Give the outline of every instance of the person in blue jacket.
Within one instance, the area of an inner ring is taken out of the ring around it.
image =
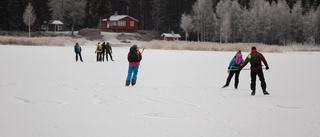
[[[235,82],[234,84],[236,90],[238,88],[239,78],[240,71],[238,71],[238,70],[243,63],[244,63],[244,59],[242,57],[241,50],[239,50],[236,54],[231,60],[228,67],[228,72],[229,74],[227,78],[226,83],[222,88],[228,87],[233,76],[235,73]]]
[[[76,54],[76,61],[78,61],[78,55],[80,58],[81,62],[83,62],[82,58],[81,53],[82,50],[80,45],[77,43],[76,43],[74,47],[74,51]]]

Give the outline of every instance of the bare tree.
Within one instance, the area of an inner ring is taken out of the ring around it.
[[[181,25],[180,23],[181,30],[182,28],[185,33],[185,39],[187,42],[188,35],[190,34],[188,34],[193,28],[193,24],[192,17],[189,15],[185,15],[187,14],[183,13],[181,19]]]
[[[29,38],[31,36],[30,31],[31,33],[31,25],[33,25],[36,19],[36,17],[34,13],[33,7],[30,2],[29,4],[28,2],[28,5],[25,10],[23,14],[24,23],[27,25],[28,25],[29,34]]]

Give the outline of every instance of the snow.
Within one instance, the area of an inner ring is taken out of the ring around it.
[[[320,94],[318,86],[320,74],[318,70],[320,58],[320,52],[305,53],[299,52],[275,53],[263,53],[270,66],[270,71],[264,71],[266,77],[268,96],[263,95],[258,80],[256,96],[251,96],[249,70],[241,70],[239,87],[236,91],[233,87],[233,78],[228,88],[222,89],[227,77],[227,66],[231,58],[237,52],[197,51],[145,50],[139,71],[137,84],[133,87],[124,87],[128,66],[126,58],[129,47],[113,47],[115,62],[95,62],[94,46],[82,45],[84,62],[75,62],[75,56],[72,46],[60,47],[34,46],[13,46],[1,45],[0,50],[0,110],[0,137],[139,137],[234,137],[252,137],[256,136],[263,137],[299,137],[304,136],[315,137],[320,135],[320,102],[319,98]],[[243,53],[245,57],[249,53]]]

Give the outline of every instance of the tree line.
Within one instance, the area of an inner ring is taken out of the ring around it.
[[[298,1],[291,4],[284,0],[273,1],[257,0],[253,1],[247,5],[249,7],[244,7],[237,1],[225,0],[218,2],[216,6],[213,6],[212,0],[198,0],[193,6],[192,14],[182,14],[180,27],[182,28],[187,37],[189,32],[195,35],[198,41],[212,41],[224,43],[247,42],[251,43],[254,42],[268,44],[286,45],[294,43],[311,44],[315,45],[320,43],[320,10],[318,1],[313,1],[312,4],[307,5],[302,3],[304,1]]]
[[[196,41],[231,42],[256,42],[270,44],[308,43],[320,44],[320,17],[319,8],[320,0],[2,0],[0,6],[0,30],[20,30],[24,31],[28,29],[28,25],[24,23],[23,15],[29,2],[33,6],[35,21],[31,28],[35,32],[45,22],[52,20],[61,20],[71,30],[77,30],[83,28],[96,28],[102,19],[108,18],[117,11],[119,15],[128,15],[139,20],[139,30],[149,30],[158,31],[160,34],[164,32],[173,32],[182,34],[185,39]]]

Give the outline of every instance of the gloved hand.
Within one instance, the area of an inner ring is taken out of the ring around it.
[[[238,70],[239,71],[241,71],[243,67],[241,65]]]
[[[266,66],[266,70],[270,69],[269,68],[269,66]]]
[[[228,71],[226,72],[230,73],[230,67],[228,67]]]

